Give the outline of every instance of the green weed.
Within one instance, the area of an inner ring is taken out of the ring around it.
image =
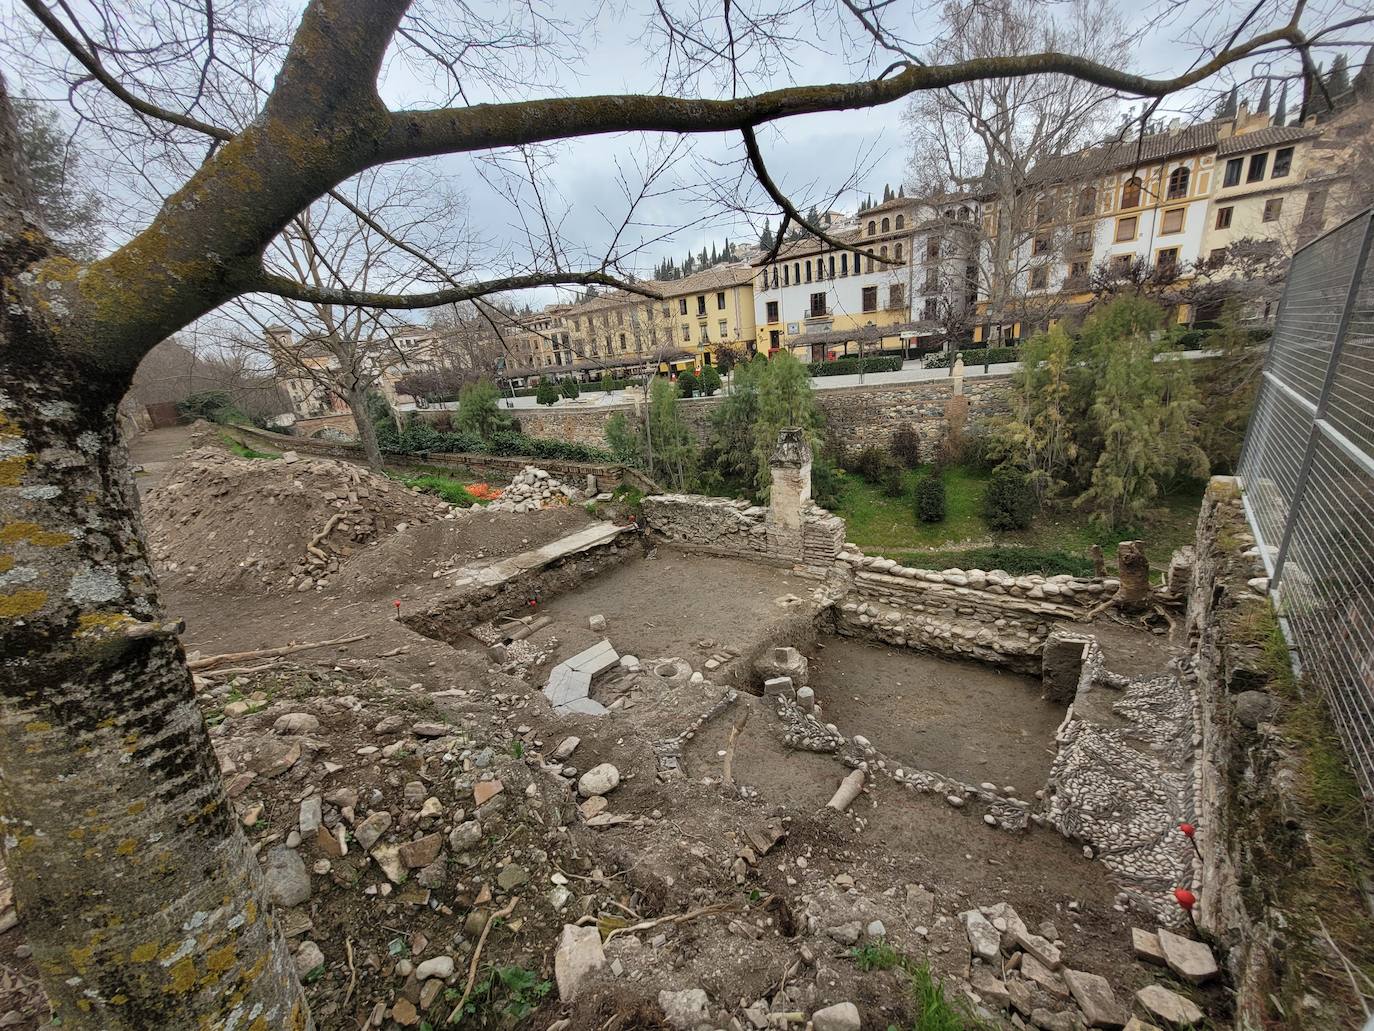
[[[890,970],[906,964],[906,958],[884,940],[878,939],[852,949],[850,955],[860,970],[865,972]]]
[[[222,438],[231,451],[240,457],[250,459],[276,460],[281,457],[280,453],[259,451],[226,434],[222,434]]]
[[[537,973],[517,965],[499,966],[492,965],[487,967],[481,980],[476,983],[470,996],[458,1018],[459,1025],[473,1018],[483,1026],[510,1026],[521,1021],[536,1009],[542,1000],[549,995],[553,987],[552,981],[538,977]]]

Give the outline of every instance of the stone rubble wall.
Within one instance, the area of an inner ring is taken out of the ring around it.
[[[768,522],[768,509],[744,501],[700,495],[660,494],[643,498],[643,510],[648,528],[678,549],[733,558],[746,558],[771,564],[829,566],[835,561],[844,539],[845,525],[844,520],[808,502],[803,509],[803,526],[799,532]]]
[[[853,585],[837,605],[837,633],[862,637],[895,646],[913,648],[1005,666],[1034,676],[1041,672],[1041,658],[1052,620],[1072,620],[1117,589],[1117,580],[1058,576],[1015,576],[999,570],[927,570],[905,566],[891,559],[865,555],[852,545],[845,545],[838,558],[853,570]]]
[[[912,382],[869,384],[815,390],[813,396],[825,419],[825,434],[833,441],[854,448],[889,444],[893,432],[902,425],[913,425],[921,436],[924,450],[933,454],[945,434],[947,402],[956,395],[953,377]],[[521,409],[518,413],[522,431],[531,436],[573,441],[599,447],[606,447],[605,426],[616,413],[632,413],[633,404],[588,404],[559,404],[549,408]],[[962,395],[968,399],[967,424],[1009,413],[1011,378],[1002,374],[964,378]],[[710,430],[710,417],[723,395],[679,400],[678,410],[700,442],[705,442]]]
[[[1204,496],[1196,541],[1187,623],[1201,714],[1200,796],[1196,838],[1201,854],[1198,923],[1226,947],[1226,963],[1236,988],[1238,1019],[1261,1027],[1270,1008],[1266,999],[1275,979],[1274,968],[1282,965],[1288,923],[1283,912],[1283,856],[1293,855],[1295,864],[1305,862],[1292,843],[1304,840],[1300,808],[1290,795],[1295,778],[1291,750],[1270,724],[1276,704],[1260,643],[1255,638],[1256,617],[1268,602],[1248,581],[1263,576],[1263,566],[1244,516],[1239,488],[1232,477],[1213,477]],[[1303,1026],[1336,1026],[1315,1013],[1307,1015]]]

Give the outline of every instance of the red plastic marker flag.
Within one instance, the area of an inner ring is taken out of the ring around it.
[[[1179,828],[1182,833],[1190,839],[1194,837],[1196,828],[1191,823],[1180,823]]]
[[[396,617],[399,621],[400,616],[401,601],[398,599],[393,601],[396,611]]]
[[[1174,895],[1179,905],[1191,914],[1192,909],[1197,904],[1197,899],[1193,892],[1185,888],[1175,888]]]

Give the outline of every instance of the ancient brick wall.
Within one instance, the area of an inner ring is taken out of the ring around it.
[[[804,564],[825,567],[833,563],[843,542],[845,525],[843,520],[810,503],[804,505],[802,528],[790,529],[768,520],[768,509],[741,501],[706,496],[673,494],[648,496],[642,501],[647,526],[671,544],[683,550],[785,565]]]

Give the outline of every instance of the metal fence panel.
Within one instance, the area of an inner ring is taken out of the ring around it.
[[[1271,575],[1271,593],[1306,676],[1324,692],[1368,802],[1374,803],[1374,264],[1368,260],[1374,233],[1374,212],[1366,212],[1306,246],[1295,255],[1265,366],[1264,377],[1244,445],[1239,472],[1247,515]]]

